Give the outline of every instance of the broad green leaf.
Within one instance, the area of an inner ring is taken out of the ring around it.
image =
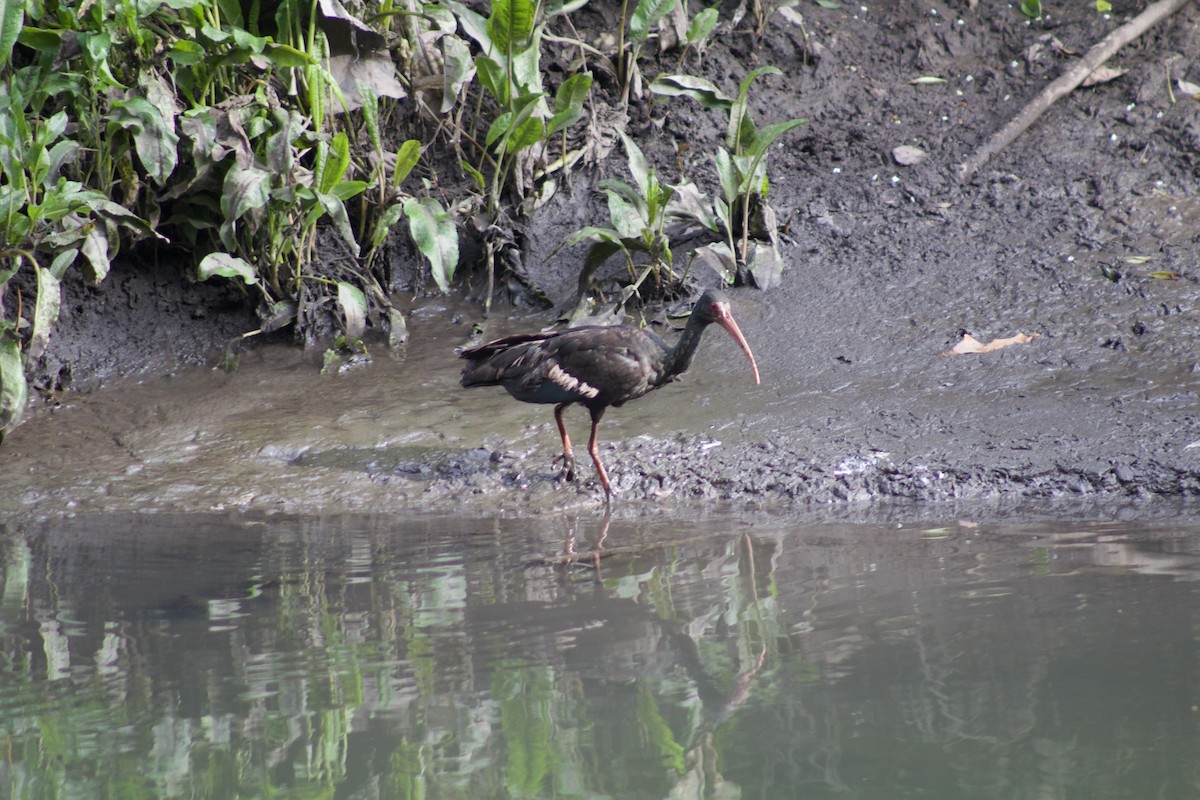
[[[56,56],[61,48],[62,34],[61,30],[50,30],[28,26],[22,28],[20,23],[23,18],[24,4],[21,0],[0,0],[0,4],[4,6],[0,25],[7,26],[10,21],[9,15],[16,11],[17,26],[19,33],[17,40],[23,45],[39,52],[45,55]],[[0,66],[6,63],[12,52],[12,43],[3,44],[3,38],[0,39],[0,62]]]
[[[78,249],[72,248],[59,253],[53,260],[48,270],[52,276],[61,281],[66,271],[74,262],[79,253]]]
[[[464,171],[468,173],[473,179],[477,188],[480,193],[486,192],[486,179],[480,171],[470,164],[464,161],[460,161],[460,165]]]
[[[448,291],[458,263],[458,246],[457,229],[451,216],[432,198],[417,199],[411,198],[404,205],[404,212],[409,221],[410,234],[418,248],[429,261],[433,278],[442,291]]]
[[[286,44],[273,42],[268,40],[265,44],[265,54],[275,68],[298,68],[318,64],[308,53]]]
[[[545,125],[541,119],[533,116],[543,96],[539,94],[521,96],[513,104],[515,111],[510,114],[501,115],[496,122],[504,121],[503,125],[497,126],[495,123],[488,133],[487,141],[489,145],[501,138],[505,138],[505,150],[509,153],[514,153],[537,142],[545,137]]]
[[[318,192],[324,194],[329,193],[343,178],[349,166],[350,159],[349,144],[348,138],[344,131],[339,131],[332,139],[330,147],[330,156],[326,161],[319,180]]]
[[[49,269],[37,268],[37,291],[30,337],[27,347],[27,358],[32,360],[41,356],[47,346],[51,332],[57,322],[61,303],[61,295],[60,282]]]
[[[647,225],[647,221],[637,206],[628,202],[616,193],[609,190],[607,197],[610,220],[621,238],[628,239],[640,237]]]
[[[2,327],[0,331],[0,443],[4,436],[19,424],[25,411],[28,397],[28,391],[18,339],[15,333],[8,327]]]
[[[529,113],[519,114],[515,117],[516,123],[515,129],[511,130],[507,142],[507,151],[511,154],[531,146],[545,138],[546,134],[545,121]]]
[[[378,96],[374,89],[359,79],[356,83],[358,92],[361,98],[361,111],[371,147],[378,152],[383,150],[382,134],[380,129],[379,108]]]
[[[405,180],[419,161],[421,154],[421,144],[419,140],[409,139],[402,144],[396,155],[395,168],[393,175],[393,185],[398,186]]]
[[[489,37],[497,52],[507,56],[523,50],[529,45],[534,27],[534,17],[535,9],[533,0],[493,0],[491,13],[487,19],[486,28]]]
[[[1096,0],[1095,5],[1097,12],[1104,13],[1111,11],[1111,2],[1108,0]]]
[[[254,35],[240,27],[230,26],[225,29],[231,34],[235,45],[245,51],[256,54],[263,54],[272,42],[269,38]],[[313,59],[309,58],[303,63],[316,63]]]
[[[320,193],[317,198],[325,212],[330,218],[339,234],[355,256],[359,255],[360,249],[355,237],[344,203],[339,198],[332,194]]]
[[[715,163],[724,199],[731,207],[738,196],[738,187],[740,183],[737,169],[731,156],[725,148],[719,146],[715,159]]]
[[[357,339],[362,336],[366,328],[367,300],[365,295],[359,287],[344,281],[340,281],[336,283],[338,288],[337,301],[345,322],[344,331],[346,336]]]
[[[206,255],[200,262],[197,269],[199,281],[205,281],[215,276],[241,280],[248,285],[257,285],[259,281],[256,270],[253,265],[241,258],[223,252],[216,252]]]
[[[200,63],[205,60],[207,54],[203,46],[192,40],[183,39],[175,41],[166,52],[166,56],[178,66],[190,67]]]
[[[618,133],[626,149],[629,169],[639,190],[645,199],[649,191],[650,176],[651,172],[643,153],[638,147],[624,132],[619,130]]]
[[[748,110],[748,95],[751,84],[758,78],[764,75],[778,75],[783,73],[777,68],[766,64],[753,70],[740,82],[738,95],[731,108],[726,137],[726,147],[735,155],[741,154],[753,138],[755,129]]]
[[[785,133],[808,122],[804,119],[793,119],[785,122],[768,125],[759,130],[746,150],[746,154],[754,158],[758,158],[764,155],[772,144]]]
[[[573,74],[561,84],[555,96],[555,112],[546,129],[546,135],[549,136],[573,124],[582,117],[582,108],[592,85],[593,79],[591,72]]]
[[[485,146],[490,147],[509,132],[513,115],[510,111],[505,113],[498,115],[489,127],[485,137]]]
[[[685,38],[686,43],[693,46],[707,39],[718,22],[718,6],[714,5],[704,9],[692,19],[688,27]]]
[[[512,96],[511,88],[506,71],[502,65],[490,57],[481,55],[475,59],[475,66],[480,82],[500,106],[506,107]]]
[[[344,202],[362,193],[367,187],[372,185],[367,182],[359,180],[353,180],[351,181],[342,181],[335,185],[329,193],[338,199]]]
[[[664,96],[685,96],[695,100],[707,108],[724,110],[730,108],[734,101],[712,82],[706,79],[684,74],[660,75],[651,82],[650,87],[651,92]]]
[[[573,233],[566,241],[564,246],[574,246],[586,240],[593,240],[618,245],[622,245],[622,237],[617,231],[607,228],[602,228],[591,226],[587,226]]]
[[[617,253],[625,249],[623,241],[617,236],[606,236],[594,242],[589,248],[585,256],[583,269],[588,272],[592,271]],[[615,234],[615,232],[604,231],[608,234]]]
[[[392,203],[379,214],[372,231],[371,240],[371,247],[377,247],[381,245],[393,226],[398,222],[403,211],[402,205],[398,203]]]
[[[651,30],[665,15],[671,11],[679,0],[639,0],[630,18],[628,28],[630,41],[637,43],[644,42],[648,37]]]
[[[635,205],[645,205],[646,201],[645,195],[637,189],[622,181],[615,179],[603,179],[597,182],[597,188],[609,192],[615,193],[629,203]]]
[[[831,10],[836,10],[843,7],[843,3],[838,0],[815,0],[818,6]]]

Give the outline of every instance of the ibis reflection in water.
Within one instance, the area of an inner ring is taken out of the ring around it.
[[[503,386],[517,401],[555,405],[554,414],[563,445],[563,479],[574,480],[575,466],[571,442],[563,422],[563,411],[575,402],[588,408],[592,420],[588,449],[609,502],[614,493],[597,448],[598,424],[609,406],[618,407],[676,379],[688,369],[706,327],[715,322],[727,330],[748,357],[758,385],[760,376],[753,354],[732,315],[728,298],[716,290],[707,290],[695,304],[679,340],[672,348],[654,332],[630,326],[582,326],[561,331],[514,335],[461,351],[460,357],[468,360],[461,377],[462,387]]]

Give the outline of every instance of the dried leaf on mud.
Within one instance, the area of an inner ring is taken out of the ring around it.
[[[1181,93],[1195,98],[1200,96],[1200,85],[1180,79],[1177,83],[1178,88]]]
[[[969,334],[964,333],[962,339],[952,348],[941,355],[953,355],[985,353],[1004,348],[1012,345],[1028,343],[1039,336],[1039,334],[1028,335],[1019,333],[1011,337],[1000,339],[995,339],[985,344],[980,342]]]
[[[1088,75],[1081,84],[1084,87],[1105,83],[1113,80],[1124,75],[1127,71],[1126,69],[1107,67],[1109,66],[1100,66]]]

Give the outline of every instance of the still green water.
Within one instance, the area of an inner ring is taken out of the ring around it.
[[[800,525],[769,518],[611,520],[601,559],[559,563],[564,547],[586,555],[601,537],[603,520],[591,516],[524,519],[112,515],[0,528],[0,797],[19,798],[1089,798],[1195,798],[1200,789],[1200,524],[1055,522],[1047,525]]]

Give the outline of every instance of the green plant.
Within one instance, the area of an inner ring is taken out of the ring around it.
[[[532,182],[527,169],[519,168],[522,163],[545,158],[553,138],[582,117],[582,108],[594,80],[587,70],[570,75],[559,86],[552,100],[544,90],[540,65],[540,50],[544,23],[537,22],[538,6],[531,0],[496,0],[487,19],[454,1],[448,0],[445,4],[454,11],[460,29],[478,44],[481,52],[474,60],[477,79],[483,91],[477,98],[475,124],[464,126],[461,132],[474,146],[474,163],[464,158],[460,165],[472,177],[486,223],[482,228],[485,232],[485,260],[488,277],[486,306],[490,307],[497,253],[513,243],[504,239],[505,193],[511,189],[516,196],[516,207],[531,193]],[[484,112],[484,92],[492,104],[488,113]],[[484,122],[487,127],[481,141],[476,133]]]
[[[620,253],[624,256],[630,281],[624,299],[631,297],[652,274],[659,286],[679,281],[672,268],[673,259],[666,227],[668,206],[674,193],[674,188],[661,183],[639,147],[622,132],[620,136],[626,150],[629,170],[634,180],[633,186],[616,179],[601,180],[597,185],[606,193],[611,227],[586,226],[567,239],[564,246],[573,246],[585,241],[591,241],[580,277],[580,294],[574,317],[583,314],[595,271],[613,255]],[[636,263],[636,255],[644,256],[644,263]]]
[[[677,63],[677,69],[681,67],[687,56],[692,49],[703,47],[717,24],[719,18],[717,4],[700,10],[690,21],[685,34],[684,45]]]
[[[642,93],[641,87],[643,79],[638,62],[642,48],[656,25],[675,8],[679,0],[639,0],[631,15],[627,14],[629,0],[622,0],[621,11],[621,25],[618,32],[618,42],[616,71],[618,80],[622,88],[621,95],[622,103],[628,103],[630,97],[640,98]]]
[[[783,265],[776,245],[777,229],[775,214],[766,201],[769,192],[768,161],[769,150],[785,133],[807,122],[801,118],[761,127],[756,126],[749,111],[749,91],[754,81],[763,76],[781,74],[777,67],[764,66],[751,71],[740,83],[737,97],[731,98],[709,81],[686,75],[661,76],[652,86],[652,91],[665,96],[688,96],[707,107],[725,110],[727,114],[725,146],[717,149],[714,159],[721,196],[709,201],[691,183],[678,187],[680,200],[671,210],[673,216],[697,222],[725,239],[700,249],[697,254],[705,258],[731,283],[745,276],[764,289],[778,279]]]
[[[65,136],[70,119],[64,110],[43,119],[34,109],[39,94],[35,79],[39,67],[27,67],[12,74],[7,84],[0,84],[0,311],[0,438],[21,420],[27,395],[23,364],[42,355],[56,321],[61,301],[60,284],[67,270],[82,258],[87,278],[95,284],[103,280],[119,247],[122,230],[139,237],[156,236],[149,223],[97,192],[63,174],[80,149],[78,142]],[[33,272],[34,300],[28,310],[19,292],[15,304],[5,302],[8,288],[23,267]]]

